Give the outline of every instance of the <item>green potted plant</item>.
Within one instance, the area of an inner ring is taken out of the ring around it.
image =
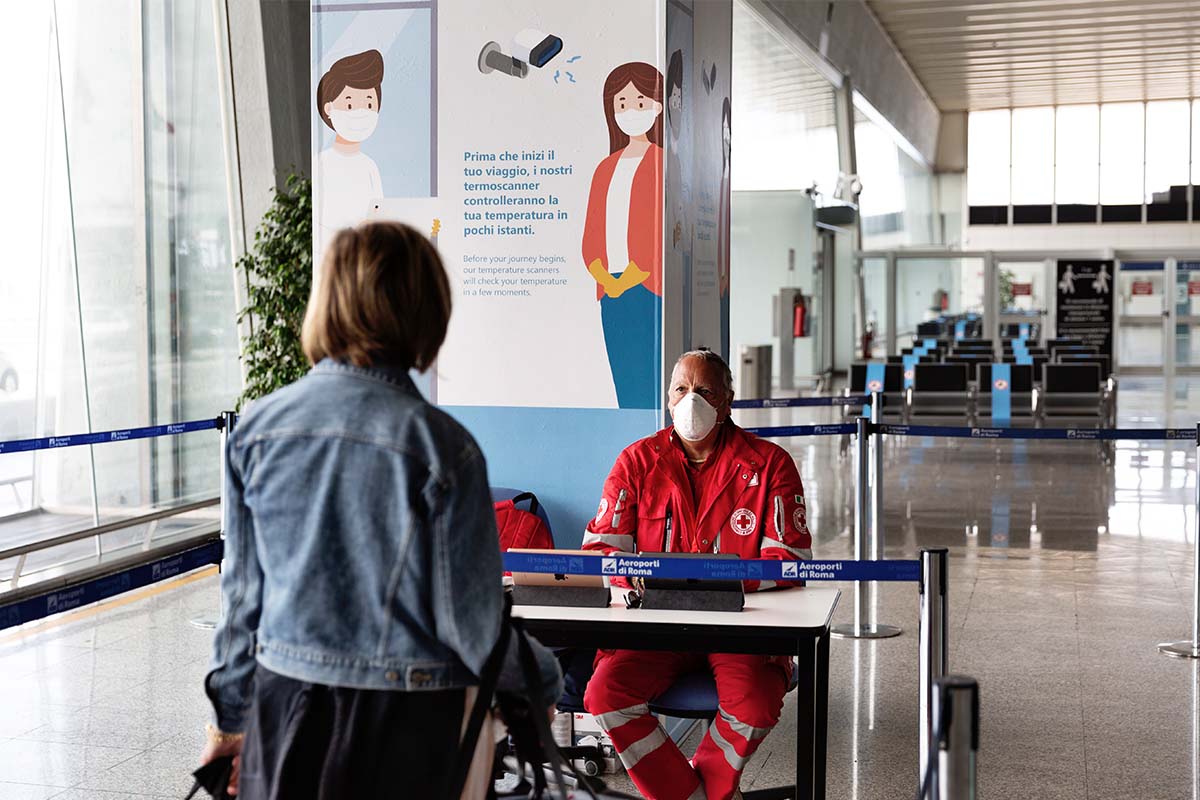
[[[245,388],[238,401],[239,409],[249,402],[295,381],[308,371],[309,365],[301,346],[301,330],[312,282],[312,187],[309,178],[290,175],[285,189],[276,191],[273,201],[255,234],[254,245],[237,263],[235,268],[244,272],[247,286],[247,303],[238,313],[238,323],[246,322],[250,333],[242,338],[241,356],[245,365]]]

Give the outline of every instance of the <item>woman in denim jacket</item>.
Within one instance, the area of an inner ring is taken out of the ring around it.
[[[499,635],[502,616],[502,566],[484,458],[472,438],[458,423],[423,399],[408,373],[430,367],[444,339],[450,312],[450,288],[438,254],[424,236],[398,223],[373,223],[339,232],[330,247],[304,320],[303,348],[315,367],[303,379],[253,403],[229,439],[225,475],[225,559],[222,577],[223,617],[215,633],[213,666],[204,683],[215,710],[203,762],[225,755],[239,756],[231,789],[244,798],[439,798],[454,762],[468,695]],[[542,686],[534,687],[540,702],[554,703],[561,688],[557,665],[548,652],[538,647]],[[517,670],[507,666],[500,685],[520,683]]]

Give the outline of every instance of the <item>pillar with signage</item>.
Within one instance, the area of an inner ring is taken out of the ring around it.
[[[1097,346],[1099,354],[1113,358],[1113,278],[1115,266],[1113,260],[1063,260],[1057,262],[1056,316],[1057,336],[1081,339],[1085,345]]]
[[[570,4],[552,0],[494,0],[486,3],[378,1],[314,4],[312,53],[315,247],[318,259],[337,229],[374,219],[401,220],[431,235],[452,279],[454,309],[447,338],[436,365],[417,382],[430,398],[469,428],[485,452],[492,486],[534,491],[548,510],[559,546],[577,546],[615,457],[625,446],[663,426],[667,375],[677,352],[697,339],[683,336],[684,319],[718,329],[703,342],[719,348],[719,310],[691,310],[693,288],[702,273],[719,293],[718,241],[727,149],[721,99],[728,97],[732,2],[700,3],[630,0]],[[725,57],[714,62],[710,40],[723,42]],[[724,15],[724,29],[714,28],[711,15]],[[670,56],[678,49],[680,63],[672,70]]]

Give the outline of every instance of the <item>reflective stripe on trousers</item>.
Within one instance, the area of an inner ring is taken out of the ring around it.
[[[632,535],[610,534],[602,534],[586,532],[582,543],[584,548],[598,544],[613,547],[628,553],[632,552],[634,545],[634,539]]]

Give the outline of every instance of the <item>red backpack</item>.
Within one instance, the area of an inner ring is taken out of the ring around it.
[[[544,520],[537,515],[539,504],[535,495],[530,492],[524,492],[508,500],[495,502],[495,509],[500,548],[503,553],[511,548],[553,549],[554,545],[550,530]],[[517,504],[529,500],[529,511],[517,508]]]

